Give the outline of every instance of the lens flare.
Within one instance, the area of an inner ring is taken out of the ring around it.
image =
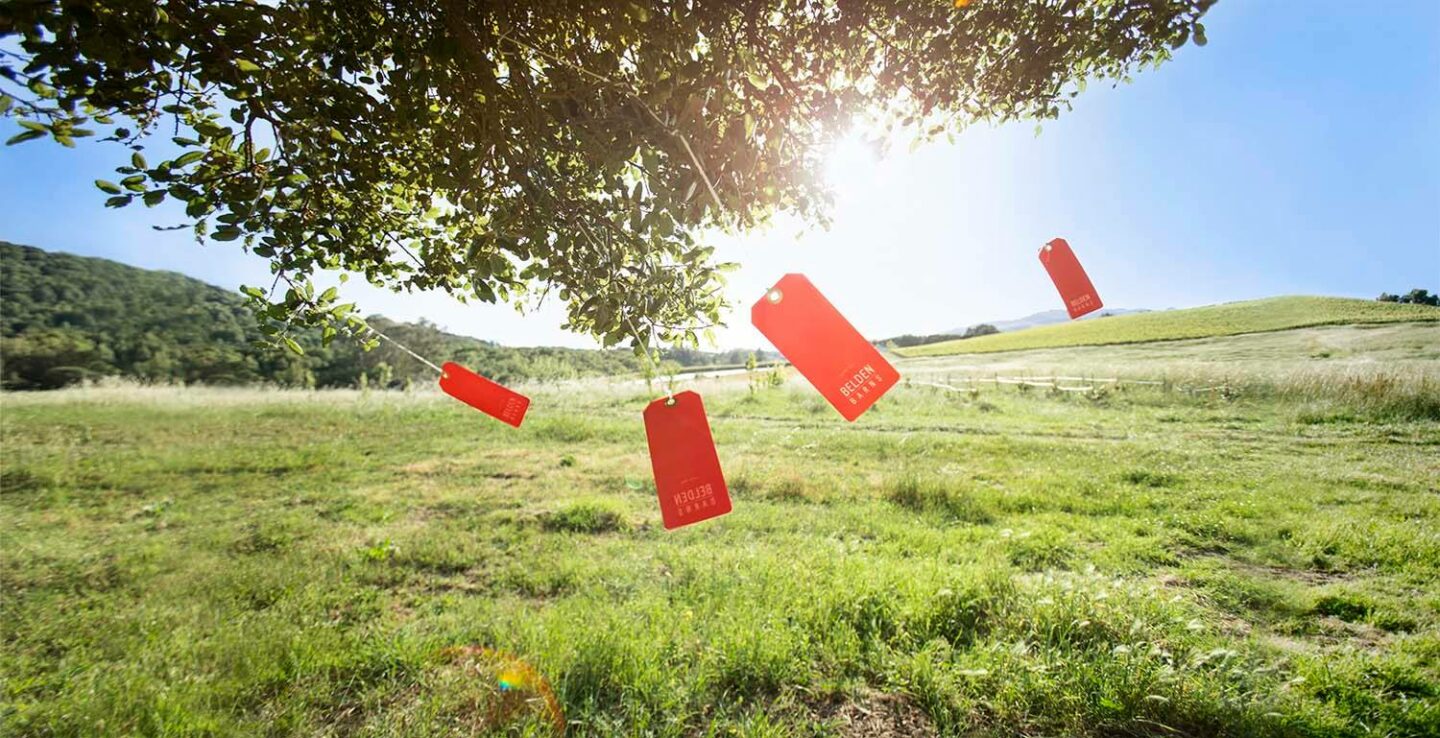
[[[555,735],[564,736],[567,726],[562,709],[547,680],[533,667],[519,658],[500,650],[477,646],[461,646],[444,649],[440,655],[462,669],[466,676],[478,680],[472,687],[476,694],[477,719],[487,728],[499,728],[528,718],[533,715],[541,716],[553,728]]]

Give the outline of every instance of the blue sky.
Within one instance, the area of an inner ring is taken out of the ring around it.
[[[1440,289],[1440,1],[1222,0],[1207,17],[1208,47],[1187,46],[1169,63],[1117,88],[1093,84],[1070,112],[1035,136],[1033,124],[971,128],[950,144],[941,142],[876,161],[857,145],[838,148],[828,174],[838,197],[829,231],[782,219],[768,231],[713,238],[720,258],[742,263],[727,292],[735,306],[719,339],[722,348],[767,345],[748,322],[748,306],[786,271],[805,272],[862,332],[872,337],[928,332],[1063,307],[1034,254],[1043,242],[1060,235],[1072,244],[1109,307],[1180,307],[1283,294],[1318,294],[1366,297],[1418,287]],[[38,142],[0,149],[0,239],[185,273],[225,287],[268,282],[264,263],[229,244],[198,245],[183,232],[159,233],[149,227],[180,222],[176,209],[105,210],[91,180],[109,177],[128,154],[117,146],[84,143],[76,150]],[[562,331],[558,305],[524,316],[505,306],[463,306],[442,295],[393,294],[350,281],[344,293],[364,310],[402,319],[430,318],[452,331],[517,345],[594,345],[589,339]]]

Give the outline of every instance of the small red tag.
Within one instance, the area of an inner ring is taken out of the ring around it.
[[[442,373],[439,383],[443,391],[464,403],[517,428],[521,425],[530,402],[528,398],[452,362],[447,362],[442,367]]]
[[[1043,246],[1039,253],[1039,257],[1065,302],[1067,311],[1072,320],[1104,307],[1090,280],[1069,245],[1064,239],[1057,238]]]
[[[752,322],[816,389],[849,421],[854,421],[898,381],[898,373],[871,343],[867,341],[802,274],[787,274],[752,307]]]
[[[729,513],[732,508],[701,397],[693,391],[685,391],[668,398],[657,399],[648,405],[643,413],[649,449],[664,527],[672,529]]]

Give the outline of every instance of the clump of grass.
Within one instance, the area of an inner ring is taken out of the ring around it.
[[[957,488],[953,484],[939,480],[922,478],[915,475],[906,475],[890,483],[886,495],[891,502],[919,513],[939,515],[950,520],[978,525],[993,522],[994,514],[991,507],[971,492]]]
[[[1140,468],[1127,471],[1120,478],[1125,482],[1133,485],[1153,488],[1165,488],[1175,486],[1179,480],[1178,476],[1171,473]]]
[[[527,428],[539,438],[554,442],[568,444],[577,444],[592,440],[597,435],[596,430],[591,422],[584,418],[574,417],[564,417],[560,418],[538,418],[526,424]]]
[[[807,486],[804,480],[795,476],[785,476],[777,479],[772,483],[765,485],[763,495],[767,499],[782,502],[805,502],[810,500],[807,490]]]
[[[1007,538],[1007,554],[1012,564],[1025,571],[1036,572],[1054,569],[1067,569],[1076,555],[1076,550],[1066,537],[1053,529],[1047,529],[1037,533],[1024,533]]]
[[[542,519],[542,526],[548,531],[562,531],[589,534],[596,534],[617,531],[624,527],[624,519],[621,513],[607,506],[591,502],[580,502],[569,505],[546,515]]]
[[[1301,424],[1322,424],[1382,420],[1419,421],[1440,421],[1440,386],[1431,374],[1421,371],[1409,371],[1368,368],[1342,371],[1298,371],[1279,376],[1267,382],[1257,382],[1257,390],[1278,398],[1295,402],[1299,407],[1294,419]]]
[[[747,472],[743,471],[733,475],[727,475],[726,482],[729,493],[733,496],[745,495],[759,490],[760,486],[756,479],[752,478]],[[744,397],[750,397],[750,394]]]
[[[0,469],[0,494],[19,494],[39,490],[49,485],[50,481],[26,467]]]
[[[1359,622],[1364,620],[1372,613],[1374,606],[1370,599],[1351,594],[1341,594],[1333,593],[1323,595],[1316,600],[1313,611],[1318,614],[1334,617],[1347,622]]]
[[[258,554],[276,551],[291,543],[294,537],[289,530],[281,526],[259,522],[251,522],[245,526],[244,533],[232,544],[232,548],[235,552],[245,554]]]

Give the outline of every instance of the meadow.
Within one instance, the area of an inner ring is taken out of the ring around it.
[[[801,380],[689,379],[704,396],[736,509],[726,517],[670,532],[660,527],[640,411],[660,391],[632,381],[528,387],[536,403],[518,431],[434,393],[103,388],[2,396],[0,734],[21,736],[146,735],[547,735],[544,719],[494,725],[485,676],[457,669],[450,648],[478,645],[516,654],[549,680],[573,736],[1431,736],[1440,734],[1440,383],[1431,325],[1332,328],[1111,350],[1075,349],[900,362],[909,377],[856,424],[847,424]],[[972,381],[995,375],[1060,371],[1091,377],[1160,377],[1160,384],[1093,383],[1084,393]],[[1225,392],[1186,392],[1187,383],[1222,382]]]
[[[1111,316],[900,349],[897,353],[912,357],[983,353],[1074,346],[1126,344],[1226,336],[1318,326],[1422,322],[1440,323],[1440,309],[1423,305],[1389,303],[1337,297],[1287,296],[1185,309]]]

